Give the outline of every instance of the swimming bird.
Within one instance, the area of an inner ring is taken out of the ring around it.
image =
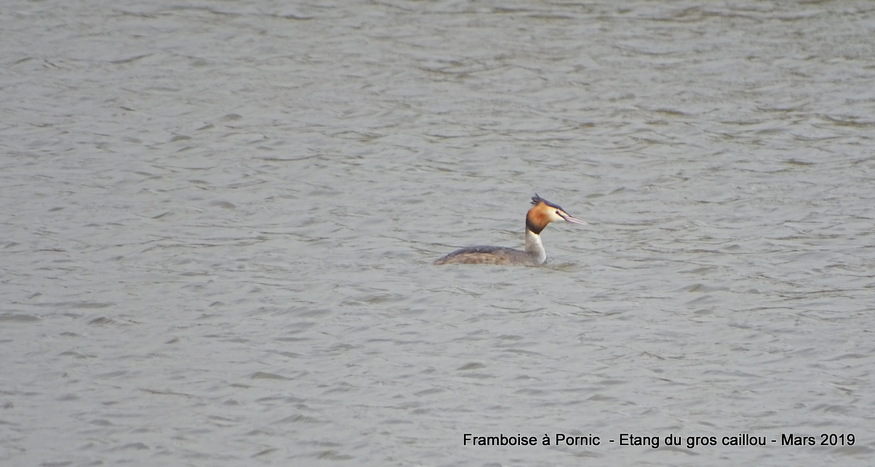
[[[546,200],[535,194],[531,201],[532,206],[526,214],[525,251],[511,248],[492,246],[477,246],[465,248],[455,251],[435,261],[436,265],[449,264],[481,264],[504,265],[539,265],[545,262],[547,256],[540,237],[541,231],[550,223],[554,221],[564,221],[572,223],[586,225],[587,223],[570,215],[561,207]]]

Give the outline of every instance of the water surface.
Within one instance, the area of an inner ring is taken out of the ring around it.
[[[213,2],[8,1],[0,17],[4,38],[0,47],[0,204],[2,388],[0,392],[0,461],[10,465],[574,465],[865,464],[873,457],[875,253],[873,246],[875,87],[875,7],[868,2],[587,2]],[[456,248],[476,244],[522,246],[523,215],[535,191],[592,225],[552,225],[543,232],[549,263],[541,268],[435,267],[430,262]],[[464,447],[464,436],[600,436],[600,446]],[[715,437],[718,446],[618,446],[621,435]],[[855,434],[854,446],[781,446],[781,434]],[[764,446],[723,446],[720,440],[741,434],[779,440]]]

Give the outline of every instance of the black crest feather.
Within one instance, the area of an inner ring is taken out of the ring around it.
[[[542,202],[554,208],[564,211],[564,209],[557,205],[546,200],[546,199],[542,198],[536,193],[535,193],[531,200],[532,207],[533,206],[535,206]]]

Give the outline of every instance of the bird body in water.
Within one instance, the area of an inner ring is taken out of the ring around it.
[[[575,218],[568,214],[563,208],[546,200],[535,194],[532,198],[532,206],[528,211],[526,216],[525,249],[521,250],[506,247],[486,246],[477,246],[465,248],[455,251],[435,261],[436,265],[449,264],[481,264],[504,265],[540,265],[546,261],[546,254],[540,236],[541,231],[550,223],[554,221],[564,221],[577,224],[586,224],[586,222]]]

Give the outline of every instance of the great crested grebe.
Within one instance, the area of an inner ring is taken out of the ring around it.
[[[550,222],[562,220],[568,222],[586,225],[587,223],[571,216],[563,208],[546,200],[535,194],[531,200],[532,207],[528,211],[526,217],[525,251],[505,247],[487,246],[477,246],[465,248],[455,251],[435,261],[436,265],[449,264],[481,264],[504,265],[540,265],[546,261],[546,253],[540,238],[540,233]]]

